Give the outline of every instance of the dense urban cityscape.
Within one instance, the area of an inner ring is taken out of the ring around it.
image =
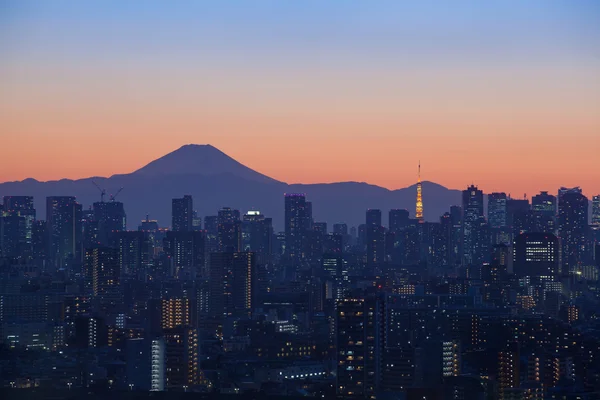
[[[88,207],[72,196],[46,197],[45,219],[38,219],[32,196],[5,196],[0,207],[0,376],[5,392],[24,397],[27,393],[123,396],[156,392],[208,395],[298,396],[393,399],[597,399],[600,394],[600,194],[588,199],[579,188],[560,188],[557,193],[541,192],[530,199],[515,199],[504,193],[484,193],[473,184],[462,190],[462,204],[454,205],[435,222],[426,222],[428,194],[423,189],[419,171],[414,209],[365,209],[363,225],[349,226],[343,221],[315,221],[312,211],[320,206],[303,193],[282,193],[281,206],[285,211],[284,229],[274,229],[272,219],[258,210],[236,210],[224,205],[212,215],[198,216],[190,194],[172,199],[171,222],[144,218],[136,230],[127,230],[127,209],[140,206],[121,202],[98,184],[98,201]]]

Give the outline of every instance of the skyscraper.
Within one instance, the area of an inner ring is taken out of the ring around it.
[[[418,172],[417,190],[416,203],[416,210],[415,217],[418,221],[420,223],[424,221],[423,212],[422,186],[421,178],[420,173],[420,163],[419,161]]]
[[[107,246],[111,239],[111,237],[114,233],[124,231],[126,228],[126,216],[123,203],[113,200],[106,202],[96,202],[93,204],[94,212],[94,218],[98,225],[98,239],[101,245]]]
[[[119,250],[106,247],[99,247],[86,251],[86,261],[91,272],[92,276],[92,288],[94,297],[105,305],[115,306],[121,303],[120,279],[121,275],[119,260]]]
[[[385,230],[381,223],[382,219],[381,216],[381,210],[375,209],[369,209],[366,213],[366,245],[367,265],[372,266],[382,263],[385,258]]]
[[[250,252],[227,252],[223,253],[213,253],[210,257],[210,297],[209,312],[214,318],[221,319],[231,316],[249,316],[252,310],[253,290],[253,281],[256,263],[255,258],[255,254]]]
[[[463,214],[462,223],[463,251],[463,265],[469,265],[478,264],[482,256],[478,253],[481,246],[480,242],[481,238],[478,234],[479,229],[481,225],[481,219],[484,218],[483,196],[483,192],[473,185],[472,185],[462,192],[462,206]]]
[[[190,326],[192,325],[192,318],[191,303],[190,299],[184,296],[179,297],[163,297],[161,301],[161,325],[162,329],[170,329],[179,327]]]
[[[532,197],[532,209],[534,214],[535,230],[536,232],[555,233],[556,229],[556,215],[557,209],[556,196],[550,195],[547,191],[543,191]]]
[[[246,252],[254,252],[257,256],[257,261],[261,264],[269,263],[271,261],[273,229],[272,224],[272,219],[266,217],[258,211],[249,211],[243,216],[242,227],[242,242],[243,240],[242,250]]]
[[[491,229],[498,229],[505,228],[507,223],[507,197],[505,193],[490,193],[488,196],[488,222]]]
[[[47,197],[46,206],[46,225],[48,237],[48,258],[51,264],[57,267],[65,266],[67,260],[76,258],[80,237],[81,227],[80,217],[81,219],[82,206],[76,202],[75,197],[65,196],[54,196],[52,197]]]
[[[600,194],[598,195],[593,196],[592,203],[592,225],[600,226]]]
[[[297,263],[303,259],[303,240],[310,224],[309,219],[311,216],[307,207],[306,199],[304,194],[285,193],[285,246],[286,244],[285,252],[290,261]]]
[[[0,217],[20,217],[24,219],[24,224],[18,234],[22,239],[18,240],[22,243],[20,253],[22,257],[30,257],[31,253],[33,225],[36,217],[36,210],[35,210],[32,196],[4,196],[3,203],[3,208],[0,212]]]
[[[242,227],[240,219],[240,214],[239,210],[234,210],[228,207],[223,207],[218,213],[218,249],[222,252],[236,252],[241,250],[242,246]]]
[[[561,244],[561,254],[563,266],[563,272],[568,272],[587,261],[590,251],[588,244],[588,201],[587,197],[583,195],[580,188],[566,189],[563,187],[559,193],[559,211],[558,215],[559,227],[559,236]]]
[[[193,228],[193,220],[194,216],[193,207],[193,200],[191,195],[184,195],[184,198],[176,198],[172,199],[172,231],[191,231]]]
[[[205,265],[205,236],[204,231],[168,231],[164,242],[165,248],[165,252],[171,259],[174,270],[173,275],[181,279],[193,280],[201,273]]]

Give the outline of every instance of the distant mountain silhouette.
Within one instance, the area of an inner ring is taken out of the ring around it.
[[[236,208],[243,212],[253,209],[273,218],[276,231],[283,231],[284,205],[283,193],[296,192],[306,193],[308,200],[313,202],[313,214],[316,221],[327,221],[330,230],[334,223],[345,222],[350,227],[364,223],[366,209],[377,208],[382,210],[384,224],[387,225],[387,211],[393,208],[406,208],[414,215],[416,192],[415,185],[403,189],[391,190],[366,183],[346,182],[323,184],[289,184],[272,179],[243,165],[210,145],[187,145],[164,156],[129,174],[114,175],[108,178],[97,177],[74,180],[63,179],[56,181],[40,182],[31,178],[18,182],[8,182],[0,184],[0,195],[34,195],[38,218],[45,218],[45,196],[72,195],[86,208],[100,199],[100,194],[93,181],[113,194],[121,187],[125,188],[116,199],[124,203],[127,216],[129,229],[136,229],[140,221],[148,214],[162,226],[171,226],[171,199],[188,194],[193,196],[195,208],[201,216],[216,215],[219,208],[226,206]],[[460,204],[460,191],[448,189],[435,183],[425,181],[423,187],[425,218],[429,221],[439,221],[439,217],[453,205]]]
[[[261,182],[278,182],[273,179],[257,172],[245,166],[211,145],[204,145],[188,144],[160,158],[133,172],[134,175],[152,176],[156,177],[170,175],[184,175],[188,174],[211,175],[230,174],[245,179]]]

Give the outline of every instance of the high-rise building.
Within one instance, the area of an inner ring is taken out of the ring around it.
[[[285,193],[285,252],[290,261],[297,263],[301,261],[304,257],[304,238],[311,224],[312,214],[312,206],[310,210],[304,194]]]
[[[193,200],[191,195],[184,195],[184,198],[176,198],[172,199],[172,231],[191,231],[193,228],[193,220],[194,216],[193,205]]]
[[[21,217],[23,222],[17,223],[20,227],[13,239],[17,239],[16,242],[20,243],[19,248],[19,254],[21,258],[25,257],[26,258],[31,257],[32,248],[32,240],[33,226],[36,216],[36,210],[35,210],[32,196],[4,196],[3,201],[3,208],[0,212],[0,217]]]
[[[562,188],[559,194],[558,230],[561,245],[562,271],[567,272],[571,271],[578,266],[587,261],[591,253],[588,242],[588,200],[579,188],[568,189]]]
[[[388,227],[391,232],[397,233],[403,230],[409,223],[409,214],[408,210],[402,209],[390,209],[388,216]]]
[[[141,278],[149,271],[153,264],[154,243],[149,232],[143,231],[122,231],[114,233],[111,242],[113,247],[119,249],[119,262],[122,273],[129,276]]]
[[[165,342],[161,337],[154,338],[136,338],[127,340],[126,351],[127,383],[132,390],[145,391],[165,391],[165,385],[166,364],[165,351]]]
[[[231,316],[250,316],[253,307],[255,267],[256,267],[255,254],[251,252],[227,252],[225,253],[213,253],[210,257],[210,297],[209,312],[211,316],[218,319],[222,319]]]
[[[462,247],[463,243],[462,236],[462,208],[459,206],[451,206],[450,211],[450,215],[451,231],[449,237],[449,266],[455,266],[460,265],[462,261]]]
[[[592,225],[599,226],[600,226],[600,194],[598,195],[593,196],[592,201]]]
[[[46,225],[48,237],[48,259],[53,266],[57,267],[61,267],[66,265],[68,261],[76,258],[78,253],[78,243],[80,239],[82,206],[76,202],[75,197],[65,196],[54,196],[52,197],[47,197],[46,206]]]
[[[218,211],[218,248],[220,252],[236,252],[241,250],[242,246],[242,224],[240,220],[240,214],[239,210],[234,210],[228,207],[225,207]]]
[[[182,279],[193,280],[201,273],[205,265],[205,236],[204,231],[168,231],[164,242],[165,254],[170,257],[173,268],[173,275]]]
[[[382,312],[382,307],[380,299],[375,297],[356,297],[352,296],[341,300],[337,304],[336,317],[337,337],[336,335],[337,355],[336,393],[340,396],[346,398],[374,398],[377,391],[380,356],[380,340],[381,335],[379,331],[382,325],[378,317]]]
[[[507,223],[508,231],[511,235],[511,239],[513,239],[517,236],[525,231],[529,231],[530,219],[530,205],[528,199],[515,199],[509,198],[507,201]]]
[[[521,277],[528,276],[532,277],[549,276],[556,276],[560,274],[559,265],[559,250],[558,239],[551,233],[536,232],[534,233],[524,233],[516,237],[514,244],[514,256],[513,271],[516,276]]]
[[[192,319],[191,302],[189,298],[182,296],[180,297],[163,297],[161,303],[161,325],[162,329],[170,329],[185,326],[192,326]]]
[[[419,161],[418,172],[417,190],[416,203],[416,210],[415,217],[418,221],[420,223],[424,221],[423,212],[423,206],[422,189],[422,185],[420,173],[420,163]]]
[[[206,235],[206,246],[207,254],[218,251],[218,216],[204,216],[204,224]]]
[[[163,336],[165,344],[165,385],[167,390],[185,390],[200,383],[201,375],[199,364],[199,348],[198,333],[196,329],[184,326],[165,330]]]
[[[462,204],[463,216],[462,220],[463,256],[463,265],[478,265],[482,260],[482,256],[479,252],[481,248],[481,238],[479,232],[484,215],[483,192],[473,185],[472,185],[462,192]]]
[[[491,229],[501,229],[506,227],[507,221],[507,198],[506,193],[490,193],[488,196],[488,222]]]
[[[108,202],[97,202],[93,204],[94,215],[94,219],[98,224],[98,237],[100,244],[105,246],[109,244],[114,233],[124,231],[126,228],[126,216],[123,203],[112,200]]]
[[[121,275],[119,259],[119,253],[118,249],[102,247],[86,250],[86,261],[87,267],[90,271],[92,276],[92,290],[95,298],[105,305],[117,306],[121,303],[121,297],[120,281]]]
[[[257,263],[262,264],[271,262],[273,232],[272,219],[266,217],[258,211],[249,211],[243,216],[242,227],[242,250],[245,252],[254,252],[257,257]]]
[[[535,220],[535,232],[556,233],[556,220],[557,206],[556,197],[550,194],[546,191],[542,191],[537,195],[532,197],[532,208]]]
[[[366,213],[366,248],[367,266],[375,266],[385,261],[385,229],[381,224],[382,220],[381,215],[381,210],[375,209],[369,209]]]

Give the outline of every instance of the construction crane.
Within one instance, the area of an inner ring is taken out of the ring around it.
[[[113,196],[111,193],[110,197],[110,201],[114,202],[119,193],[123,190],[123,187],[121,187]]]
[[[92,183],[100,190],[101,194],[101,200],[102,204],[104,202],[104,198],[106,194],[106,190],[100,187],[96,182],[92,180]]]

